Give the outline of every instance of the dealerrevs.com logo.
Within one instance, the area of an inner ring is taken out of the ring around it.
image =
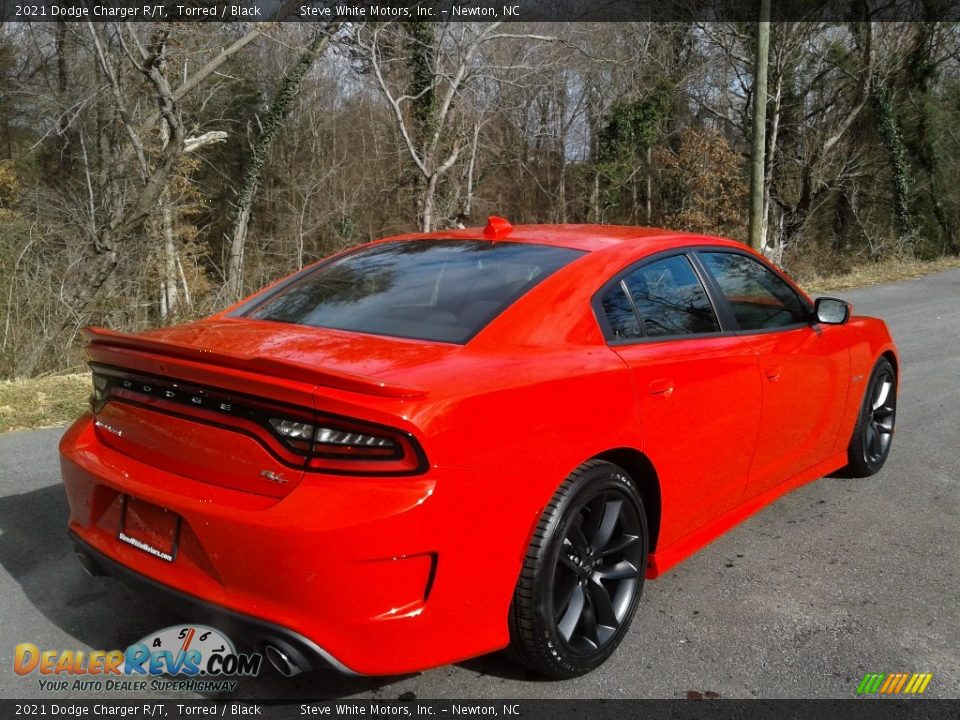
[[[198,625],[169,627],[147,636],[123,650],[42,650],[32,643],[21,643],[16,646],[14,656],[14,671],[21,676],[39,675],[38,682],[41,690],[58,691],[126,691],[151,690],[233,691],[238,683],[227,678],[242,676],[257,676],[264,658],[258,653],[245,654],[237,652],[231,640],[214,628]]]

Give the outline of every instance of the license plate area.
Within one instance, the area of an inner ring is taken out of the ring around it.
[[[174,562],[177,552],[181,519],[179,515],[167,509],[124,494],[122,498],[121,515],[118,539],[143,551],[167,562]]]

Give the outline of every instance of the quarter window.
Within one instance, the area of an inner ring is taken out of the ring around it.
[[[794,290],[771,270],[752,258],[737,253],[721,252],[703,252],[698,255],[716,281],[731,307],[740,329],[747,330],[767,329],[790,326],[806,322],[808,313],[804,304]]]
[[[639,320],[631,302],[627,295],[622,282],[618,282],[605,293],[602,299],[601,304],[611,330],[615,339],[623,339],[638,338],[643,336]]]
[[[682,254],[649,263],[632,272],[605,293],[601,303],[612,332],[617,339],[636,337],[666,337],[715,332],[719,330],[719,325],[704,288],[687,258]]]

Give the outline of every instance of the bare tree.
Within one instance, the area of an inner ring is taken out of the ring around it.
[[[34,374],[81,362],[77,329],[91,322],[131,330],[194,318],[315,259],[364,240],[408,230],[466,224],[491,211],[521,222],[641,222],[745,238],[751,128],[766,127],[761,223],[765,254],[800,274],[827,273],[870,258],[955,252],[960,205],[960,108],[960,29],[949,23],[871,22],[871,3],[856,1],[846,22],[771,23],[767,103],[757,98],[754,26],[748,23],[566,24],[399,23],[343,26],[307,70],[296,79],[317,27],[292,24],[7,23],[0,34],[0,374]],[[767,109],[766,124],[750,120],[756,103]]]
[[[455,23],[438,25],[439,33],[434,36],[432,32],[413,36],[411,43],[400,40],[405,30],[401,24],[376,24],[361,34],[359,43],[393,115],[407,154],[423,181],[418,204],[421,229],[425,232],[432,230],[437,220],[435,210],[438,185],[457,162],[473,134],[474,122],[465,122],[456,105],[482,74],[484,64],[478,60],[482,49],[490,42],[501,40],[553,41],[553,36],[499,32],[501,22],[478,25]],[[412,80],[395,68],[398,64],[413,75]]]
[[[126,147],[116,152],[116,170],[108,180],[103,206],[107,208],[107,215],[96,227],[93,251],[97,261],[79,276],[66,301],[76,318],[82,318],[88,305],[113,275],[119,261],[120,248],[124,240],[159,209],[165,237],[166,269],[162,295],[166,312],[173,312],[178,302],[176,287],[176,251],[171,239],[172,218],[168,214],[169,203],[161,205],[172,171],[184,153],[224,139],[222,134],[207,134],[187,139],[181,116],[180,102],[216,72],[229,59],[261,35],[261,28],[255,25],[175,86],[168,77],[166,64],[170,31],[167,27],[148,28],[145,41],[131,26],[115,26],[109,39],[115,52],[108,51],[106,33],[110,25],[99,28],[88,20],[87,25],[97,61],[114,103],[113,109],[129,141]],[[124,63],[132,65],[148,83],[152,90],[155,110],[141,119],[130,106],[121,80]],[[132,198],[128,196],[128,185],[123,178],[127,163],[136,163],[142,180]],[[160,149],[155,157],[148,157],[146,138],[152,131],[158,132]],[[291,0],[278,10],[276,17],[288,15],[297,4]]]

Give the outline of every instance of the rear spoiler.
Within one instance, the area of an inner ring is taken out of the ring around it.
[[[92,360],[113,364],[110,350],[130,350],[259,373],[264,375],[380,397],[401,398],[421,397],[427,394],[426,389],[379,381],[363,375],[314,367],[300,363],[250,355],[246,356],[118,332],[102,328],[87,327],[80,331],[87,344],[87,351]]]

